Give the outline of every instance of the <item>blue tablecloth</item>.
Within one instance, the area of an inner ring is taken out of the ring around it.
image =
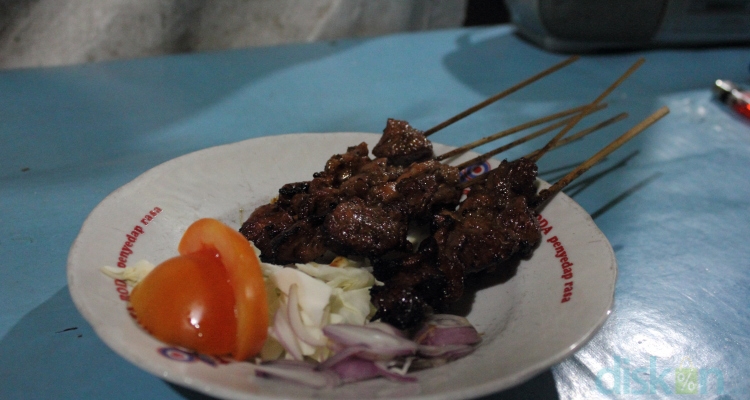
[[[168,384],[121,359],[103,344],[73,306],[66,283],[66,256],[85,217],[106,195],[157,164],[192,151],[254,137],[294,132],[381,131],[387,117],[405,119],[423,130],[565,58],[561,55],[548,53],[518,38],[509,26],[403,34],[378,38],[161,57],[69,67],[0,71],[0,394],[0,398],[196,398],[196,393]],[[455,146],[517,124],[591,101],[640,56],[648,62],[608,98],[608,115],[628,110],[630,118],[581,142],[553,151],[540,162],[540,178],[554,181],[608,141],[660,107],[668,105],[672,113],[569,186],[565,191],[586,209],[611,242],[620,265],[613,313],[595,338],[573,356],[525,384],[490,398],[527,398],[531,396],[585,398],[649,395],[653,397],[685,396],[679,392],[711,397],[746,398],[750,390],[750,245],[749,181],[750,163],[750,123],[713,99],[710,88],[717,77],[747,84],[750,48],[664,50],[592,55],[434,135],[432,140]],[[543,144],[535,140],[504,155],[513,159]],[[680,385],[688,371],[695,386]]]

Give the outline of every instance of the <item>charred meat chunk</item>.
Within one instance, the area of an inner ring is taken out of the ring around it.
[[[302,260],[312,261],[321,258],[327,250],[321,228],[321,223],[311,216],[295,223],[272,239],[269,244],[271,249],[269,257],[272,263],[279,264],[287,264],[299,262]]]
[[[373,155],[380,158],[387,158],[389,163],[401,166],[407,166],[414,162],[425,161],[431,159],[434,155],[431,142],[426,138],[422,132],[410,126],[408,122],[389,118],[381,138],[372,151]]]
[[[459,186],[459,171],[454,167],[442,164],[434,160],[416,163],[409,166],[396,180],[396,190],[402,195],[406,211],[411,219],[423,222],[428,221],[435,212],[444,209],[453,210],[458,206],[462,191]]]
[[[370,161],[366,142],[349,148],[346,153],[334,155],[327,161],[324,171],[316,173],[311,181],[300,182],[283,185],[279,190],[279,197],[273,202],[262,206],[255,210],[239,229],[241,234],[261,250],[261,258],[264,262],[285,263],[314,261],[321,253],[322,243],[319,230],[324,217],[334,209],[343,198],[339,186]],[[302,249],[308,242],[299,238],[309,238],[316,239],[309,242],[309,251]],[[318,221],[314,227],[310,226],[313,220]],[[287,231],[296,224],[294,229]]]
[[[368,149],[367,144],[363,142],[356,146],[347,148],[347,152],[343,154],[338,154],[331,157],[326,163],[324,171],[314,174],[314,178],[326,176],[332,178],[331,184],[336,187],[354,175],[365,165],[371,161],[368,155]]]
[[[408,225],[399,210],[380,206],[368,206],[365,201],[357,197],[353,197],[339,204],[331,213],[326,216],[323,227],[326,234],[326,243],[334,253],[342,255],[379,256],[389,251],[407,248],[408,244],[406,238]]]
[[[414,326],[429,312],[437,311],[463,296],[465,278],[469,275],[496,268],[501,268],[517,257],[527,255],[542,240],[534,211],[528,207],[528,201],[536,196],[536,165],[532,162],[521,159],[513,162],[504,161],[499,167],[491,171],[483,181],[473,185],[465,200],[454,210],[444,208],[433,215],[431,221],[431,236],[421,242],[418,253],[403,255],[393,259],[381,258],[373,263],[374,274],[385,286],[374,288],[371,292],[373,303],[377,308],[376,317],[405,329]],[[408,168],[404,176],[409,174]]]
[[[295,220],[290,214],[276,204],[266,204],[256,209],[243,224],[239,231],[243,236],[254,243],[257,248],[261,251],[261,259],[266,262],[271,262],[272,252],[271,241],[278,235],[294,224]]]
[[[499,167],[489,172],[484,181],[472,187],[466,198],[454,212],[445,211],[436,216],[433,222],[433,235],[438,247],[438,265],[449,281],[448,300],[457,300],[463,293],[463,279],[466,275],[501,266],[515,257],[528,255],[541,239],[535,212],[529,208],[529,200],[536,196],[536,188],[534,184],[536,173],[536,165],[524,158],[513,162],[503,161]]]
[[[376,259],[373,263],[373,274],[380,280],[384,282],[384,286],[374,286],[371,290],[371,300],[377,309],[374,319],[378,319],[403,329],[408,329],[419,325],[430,313],[443,311],[446,304],[448,282],[445,275],[436,266],[435,258],[437,247],[423,244],[417,253],[402,253],[399,257],[388,259]]]

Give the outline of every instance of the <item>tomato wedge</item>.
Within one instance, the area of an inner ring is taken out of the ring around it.
[[[244,360],[258,354],[266,341],[269,321],[265,286],[258,258],[249,242],[238,232],[215,219],[202,219],[193,223],[185,232],[178,247],[179,255],[161,263],[139,283],[133,288],[130,298],[138,323],[156,338],[170,344],[184,347],[210,355],[231,355],[238,360]]]
[[[237,337],[236,348],[232,355],[236,360],[244,360],[259,353],[267,337],[269,320],[267,300],[262,273],[258,258],[249,242],[237,231],[215,219],[205,218],[195,222],[187,229],[178,246],[178,252],[182,255],[209,250],[216,250],[226,270],[229,283],[233,289],[235,300],[235,310],[237,319],[236,330]]]
[[[133,288],[130,299],[131,304],[136,313],[137,322],[153,336],[166,343],[191,349],[208,355],[228,355],[233,353],[237,344],[236,333],[235,298],[224,267],[214,251],[204,251],[174,257],[165,261],[158,266]]]

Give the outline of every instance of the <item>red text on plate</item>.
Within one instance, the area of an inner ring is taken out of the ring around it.
[[[125,240],[120,250],[116,265],[120,268],[126,268],[128,259],[131,254],[133,254],[133,248],[139,237],[145,233],[144,227],[156,217],[163,210],[159,207],[155,207],[150,211],[140,220],[140,224],[136,224],[129,233],[125,234]],[[118,292],[119,298],[123,301],[129,301],[129,292],[125,281],[120,279],[115,279],[114,282],[116,291]]]
[[[562,273],[561,278],[565,281],[563,287],[561,303],[569,302],[571,300],[573,291],[573,263],[569,258],[564,246],[557,236],[551,236],[545,240],[554,247],[555,252],[555,256],[560,262]],[[551,232],[553,228],[549,221],[544,218],[540,213],[537,217],[540,229],[545,236]]]

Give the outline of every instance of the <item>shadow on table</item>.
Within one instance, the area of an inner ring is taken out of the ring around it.
[[[68,287],[64,286],[48,299],[19,320],[0,340],[0,399],[69,399],[80,398],[115,399],[131,399],[147,393],[151,398],[174,398],[173,392],[160,380],[131,364],[108,348],[97,336],[75,307],[69,294]]]

